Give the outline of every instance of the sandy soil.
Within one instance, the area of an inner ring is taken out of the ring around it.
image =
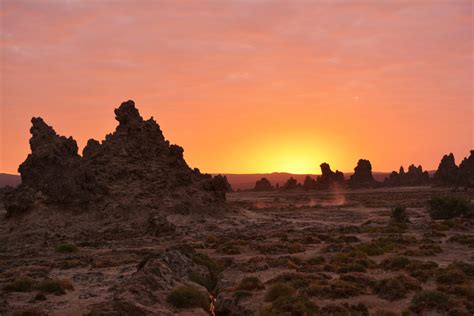
[[[176,226],[176,231],[159,234],[146,234],[141,227],[124,227],[119,224],[126,219],[119,217],[110,220],[110,225],[95,225],[96,217],[82,214],[78,216],[73,214],[59,226],[50,210],[42,210],[51,218],[53,231],[44,220],[34,225],[29,221],[5,220],[5,210],[0,211],[0,314],[20,314],[25,311],[38,315],[81,315],[89,313],[95,304],[112,300],[114,296],[112,289],[131,277],[144,257],[161,252],[177,244],[190,245],[196,253],[205,253],[219,265],[217,286],[209,290],[217,296],[216,306],[217,314],[252,315],[278,315],[295,308],[307,314],[363,314],[398,315],[404,311],[428,315],[445,314],[454,310],[459,314],[472,315],[474,247],[473,220],[432,221],[428,215],[427,200],[434,195],[462,195],[474,200],[473,192],[453,193],[445,190],[428,188],[400,188],[392,189],[362,190],[329,192],[243,192],[227,194],[229,210],[204,216],[197,214],[168,214],[166,220]],[[69,285],[63,293],[44,293],[44,301],[37,289],[22,292],[6,290],[13,281],[26,277],[36,280],[48,279],[63,280]],[[449,302],[449,308],[427,303],[419,311],[413,302],[414,296],[424,290],[434,290],[442,293]],[[293,308],[288,300],[285,307],[279,307],[278,301],[269,299],[269,293],[277,284],[286,286],[286,296],[293,300]],[[406,207],[410,223],[395,225],[391,218],[391,209],[398,205]],[[163,302],[163,314],[206,315],[202,309],[176,309]],[[58,253],[57,246],[65,243],[76,245],[78,252]],[[240,282],[247,277],[256,277],[262,283],[257,286],[243,286]],[[389,263],[400,256],[405,260],[403,266],[394,266]],[[81,229],[77,221],[88,221],[87,229]],[[443,273],[454,273],[452,277],[442,278]],[[381,280],[391,280],[386,287]],[[462,268],[454,262],[464,262]]]

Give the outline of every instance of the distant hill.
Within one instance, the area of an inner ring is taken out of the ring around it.
[[[11,186],[13,187],[18,185],[21,183],[21,179],[20,175],[19,175],[0,173],[0,187]]]

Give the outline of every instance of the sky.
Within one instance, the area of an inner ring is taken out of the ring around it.
[[[342,1],[316,0],[284,1],[207,1],[35,0],[0,0],[0,172],[15,173],[30,151],[28,142],[31,116],[40,116],[60,134],[75,137],[81,151],[89,138],[101,140],[117,126],[112,110],[128,99],[134,100],[144,118],[154,117],[169,140],[184,147],[185,158],[190,166],[211,173],[260,173],[282,171],[297,173],[318,173],[321,162],[328,162],[333,169],[351,172],[360,158],[369,159],[375,171],[399,170],[399,165],[420,164],[426,169],[435,169],[444,153],[454,152],[457,163],[474,148],[473,57],[473,1],[383,0]]]

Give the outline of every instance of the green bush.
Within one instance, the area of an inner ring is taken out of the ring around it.
[[[404,268],[410,264],[410,260],[406,257],[401,256],[397,256],[395,257],[388,258],[384,260],[383,260],[381,264],[380,265],[381,268],[388,270],[396,271],[404,269]]]
[[[193,287],[189,286],[183,286],[178,288],[177,288],[172,291],[167,298],[167,302],[173,306],[177,308],[188,308],[201,307],[207,312],[209,308],[209,299],[207,295],[199,290]]]
[[[266,302],[272,302],[282,297],[290,296],[294,291],[294,289],[288,285],[283,283],[277,283],[273,285],[267,290],[267,291],[264,298]]]
[[[66,289],[71,289],[73,288],[69,281],[63,280],[47,279],[35,285],[35,289],[45,293],[60,294],[64,294]]]
[[[208,291],[212,291],[215,288],[217,280],[208,276],[209,275],[203,275],[197,272],[191,272],[189,278],[190,276],[190,280],[196,283],[205,287]]]
[[[387,240],[383,239],[379,239],[369,242],[360,244],[357,248],[361,251],[365,253],[369,256],[376,256],[381,255],[392,250],[393,250],[394,246],[393,243]]]
[[[472,203],[467,199],[455,197],[434,197],[428,201],[429,205],[429,214],[431,218],[436,220],[443,219],[451,219],[457,217],[470,217],[474,214]]]
[[[77,252],[78,250],[78,249],[75,245],[66,243],[65,244],[61,244],[56,246],[55,249],[56,252],[61,253],[70,253]]]
[[[318,306],[313,303],[309,300],[303,296],[282,296],[275,300],[272,305],[271,311],[277,315],[316,315],[319,309]]]
[[[264,287],[263,283],[256,277],[245,277],[240,283],[238,287],[238,290],[244,290],[248,291],[257,290],[263,289]]]
[[[394,222],[399,223],[406,223],[410,221],[406,212],[406,207],[398,206],[394,208],[392,208],[392,210],[391,217]]]
[[[451,303],[449,297],[445,294],[438,291],[424,290],[416,293],[411,302],[410,309],[411,310],[416,313],[420,313],[426,311],[432,311],[434,310],[441,313],[446,312],[450,309]]]
[[[28,278],[19,278],[17,279],[11,283],[6,285],[3,289],[6,292],[27,292],[33,289],[34,284],[33,280],[32,280]]]
[[[390,278],[388,279],[384,279],[377,282],[374,287],[374,291],[379,297],[390,301],[394,301],[406,297],[407,292],[408,292],[403,283],[399,280],[395,278]]]

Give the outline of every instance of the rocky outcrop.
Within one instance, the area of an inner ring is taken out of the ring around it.
[[[291,190],[296,189],[301,187],[301,184],[298,183],[297,180],[292,177],[290,177],[282,187],[283,190]]]
[[[309,176],[310,175],[307,175],[303,183],[303,189],[308,190],[312,190],[317,188],[317,181]]]
[[[222,176],[221,174],[217,174],[219,175],[214,176],[213,180],[215,183],[216,189],[226,192],[233,192],[233,190],[231,185],[228,180],[227,176]]]
[[[353,188],[372,187],[376,186],[376,182],[372,174],[372,167],[370,161],[364,159],[360,159],[357,165],[354,169],[354,174],[350,177],[349,182],[349,187]]]
[[[388,186],[411,186],[428,185],[430,182],[430,178],[428,172],[423,170],[422,166],[420,165],[417,167],[413,164],[408,167],[408,172],[405,172],[403,166],[400,167],[399,172],[393,171],[389,176],[389,177],[384,180],[384,184]]]
[[[458,181],[458,168],[455,162],[454,154],[450,153],[449,155],[444,155],[434,175],[434,180],[437,185],[448,186],[457,185]]]
[[[474,187],[474,150],[471,150],[470,153],[469,157],[464,158],[462,162],[460,163],[459,168],[459,185],[465,187]]]
[[[317,179],[317,188],[322,189],[328,189],[335,185],[342,186],[345,182],[343,173],[337,170],[334,172],[331,170],[330,165],[326,163],[322,163],[320,166],[322,174]]]
[[[275,189],[267,178],[264,177],[259,180],[257,180],[254,188],[253,191],[269,191]]]
[[[166,207],[178,201],[197,207],[225,200],[225,192],[228,188],[228,183],[223,177],[213,178],[209,175],[201,174],[198,169],[190,169],[183,157],[183,148],[169,143],[164,137],[160,127],[153,119],[145,120],[141,117],[132,100],[123,103],[115,111],[116,119],[119,123],[114,133],[107,135],[104,141],[89,140],[83,151],[83,156],[79,156],[76,141],[71,137],[67,138],[58,134],[40,118],[33,118],[32,123],[30,144],[31,152],[19,168],[23,184],[5,195],[5,205],[9,216],[24,211],[38,203],[52,204],[85,208],[107,204],[109,200],[129,208],[149,207],[150,205]]]
[[[123,281],[117,283],[111,290],[112,299],[108,302],[104,302],[93,305],[89,315],[172,315],[169,305],[166,301],[168,293],[177,288],[184,285],[191,286],[205,295],[209,295],[207,289],[194,282],[190,279],[190,275],[199,276],[203,279],[209,279],[209,272],[207,268],[203,266],[195,264],[192,259],[194,252],[193,248],[183,246],[181,250],[177,249],[169,249],[161,254],[151,255],[142,260],[138,265],[135,272]],[[203,311],[199,314],[208,314]]]

